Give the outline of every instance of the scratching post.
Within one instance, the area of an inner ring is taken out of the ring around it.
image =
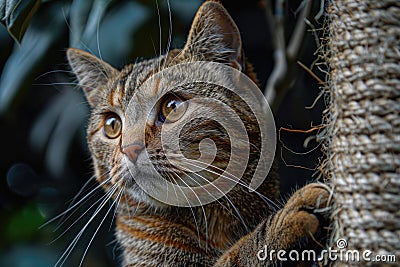
[[[361,266],[371,265],[375,266],[400,265],[400,0],[338,0],[328,2],[328,34],[325,56],[329,70],[327,88],[329,103],[325,119],[326,127],[326,162],[324,166],[325,176],[333,187],[335,201],[333,214],[334,220],[332,239],[332,247],[336,246],[336,242],[340,237],[347,241],[347,250],[371,250],[373,255],[382,254],[386,255],[395,254],[397,262],[391,263],[335,261],[336,266],[356,265]]]

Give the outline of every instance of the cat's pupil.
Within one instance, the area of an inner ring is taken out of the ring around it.
[[[167,105],[167,108],[170,108],[171,110],[171,108],[175,110],[176,106],[177,106],[175,100],[170,101]]]
[[[105,136],[111,139],[113,139],[119,136],[121,132],[122,127],[122,123],[120,119],[117,115],[110,115],[105,119],[104,128],[104,132]]]
[[[159,116],[159,120],[162,122],[174,122],[178,120],[183,116],[186,111],[188,104],[188,102],[183,100],[176,96],[169,96],[167,97],[166,97],[161,106],[161,108]]]

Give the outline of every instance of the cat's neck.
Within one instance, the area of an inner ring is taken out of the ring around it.
[[[271,214],[271,209],[258,194],[247,191],[235,192],[239,187],[235,187],[228,195],[215,202],[204,206],[188,208],[174,207],[158,209],[142,203],[136,202],[130,198],[121,198],[117,213],[117,237],[123,249],[125,264],[146,263],[152,266],[163,264],[173,266],[180,265],[183,258],[188,265],[192,263],[197,266],[212,266],[215,261],[228,248],[255,227],[262,219]],[[272,170],[267,179],[269,183],[263,183],[259,189],[264,196],[275,201],[279,192],[276,172]]]
[[[198,264],[195,266],[212,266],[215,261],[227,248],[230,242],[224,242],[223,236],[229,236],[229,229],[223,226],[224,219],[212,222],[204,219],[204,215],[200,216],[200,208],[193,208],[193,214],[189,214],[188,209],[176,208],[155,211],[154,209],[142,204],[138,204],[132,211],[132,203],[128,204],[121,203],[119,207],[117,218],[117,237],[123,249],[124,257],[124,265],[147,264],[153,266],[157,266],[161,264],[172,266],[178,266],[184,258],[185,264]],[[211,216],[211,210],[203,209],[207,217]],[[128,213],[126,208],[130,208]],[[196,221],[192,218],[196,217]]]
[[[186,237],[181,240],[195,239],[198,247],[206,250],[211,248],[214,250],[223,252],[238,240],[242,236],[246,234],[249,230],[245,224],[238,217],[250,217],[242,210],[229,209],[227,204],[221,204],[221,202],[200,207],[187,208],[173,207],[161,209],[157,209],[149,206],[143,203],[133,203],[131,199],[128,203],[120,203],[118,211],[118,216],[119,227],[127,232],[132,232],[134,228],[140,229],[145,225],[154,232],[160,231],[164,236],[164,240],[169,238],[165,231],[165,228],[173,229],[170,238],[175,238],[177,232]]]

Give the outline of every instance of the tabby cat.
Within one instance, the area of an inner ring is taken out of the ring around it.
[[[70,65],[75,73],[92,109],[88,129],[88,141],[97,180],[118,203],[117,210],[116,237],[123,251],[122,266],[262,266],[275,264],[276,256],[263,260],[256,256],[262,250],[298,249],[314,248],[319,238],[323,237],[325,217],[314,210],[326,207],[329,193],[325,186],[318,184],[310,184],[294,193],[281,210],[276,212],[266,199],[277,204],[279,191],[277,169],[273,167],[264,183],[254,192],[247,189],[259,156],[260,131],[252,116],[246,116],[248,107],[240,103],[235,95],[229,94],[217,86],[199,84],[163,95],[163,91],[159,88],[140,93],[132,110],[126,108],[136,90],[148,79],[165,68],[178,64],[196,61],[209,61],[223,63],[243,72],[256,82],[251,66],[244,57],[239,30],[230,16],[220,3],[208,0],[199,9],[194,19],[186,44],[183,49],[172,50],[156,58],[125,66],[121,71],[88,53],[74,48],[68,49],[67,54]],[[182,207],[167,205],[151,197],[136,184],[132,176],[136,175],[151,179],[149,166],[143,163],[142,154],[146,151],[156,167],[166,180],[189,179],[181,170],[174,169],[165,159],[165,153],[160,143],[160,129],[165,123],[173,124],[167,117],[173,116],[177,120],[184,118],[188,120],[180,142],[186,156],[195,159],[199,157],[198,145],[203,138],[210,138],[223,153],[215,158],[215,171],[205,170],[200,173],[203,179],[212,180],[226,167],[229,157],[222,156],[229,152],[229,137],[221,126],[208,119],[189,120],[191,115],[184,105],[185,100],[196,95],[205,95],[220,99],[234,108],[241,118],[251,139],[250,156],[245,173],[238,184],[224,197],[209,204],[193,207]],[[140,126],[125,127],[126,120],[133,117],[146,122],[146,136],[142,139]],[[146,103],[153,97],[160,98],[155,112],[146,109]],[[304,266],[305,262],[291,263]]]

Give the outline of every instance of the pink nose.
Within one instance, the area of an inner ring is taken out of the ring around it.
[[[122,152],[129,158],[131,162],[135,163],[140,152],[144,149],[144,145],[135,143],[136,144],[133,144],[126,146],[122,149]]]

